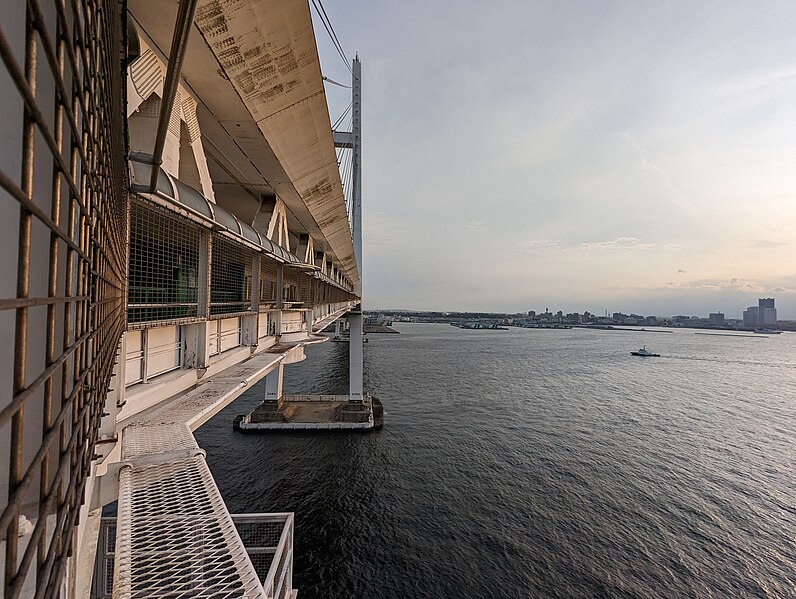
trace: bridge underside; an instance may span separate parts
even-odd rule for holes
[[[322,77],[308,3],[289,0],[199,0],[194,27],[190,31],[182,72],[186,91],[198,100],[197,115],[217,202],[256,227],[263,207],[263,198],[279,197],[287,206],[290,232],[310,235],[317,250],[328,254],[354,286],[359,278],[334,145]],[[131,0],[128,6],[140,30],[157,53],[169,52],[178,2],[171,0]]]
[[[7,388],[0,404],[0,439],[10,450],[0,464],[8,488],[0,489],[5,570],[1,586],[7,596],[85,595],[92,578],[101,508],[119,500],[113,597],[274,597],[292,593],[292,516],[276,514],[284,525],[277,543],[261,543],[253,554],[230,516],[191,433],[258,380],[279,378],[284,365],[303,359],[303,346],[321,341],[315,333],[346,312],[358,312],[361,277],[342,189],[308,2],[282,0],[131,0],[122,3],[39,1],[0,4],[0,92],[7,115],[2,124],[0,184],[6,221],[19,224],[19,233],[2,240],[6,282],[2,299],[3,333],[13,339],[3,371]],[[264,552],[274,556],[264,576],[255,570]],[[125,4],[130,10],[127,47],[123,43]]]

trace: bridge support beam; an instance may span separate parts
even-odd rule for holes
[[[281,409],[283,400],[283,382],[284,366],[281,362],[277,367],[266,375],[265,380],[265,388],[263,405],[266,409],[274,411]]]
[[[350,402],[362,402],[364,398],[363,367],[363,320],[361,310],[348,314],[349,332],[349,364],[350,398]]]

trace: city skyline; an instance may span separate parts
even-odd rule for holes
[[[619,313],[625,315],[652,316],[662,319],[668,319],[678,317],[693,317],[707,319],[715,315],[720,315],[728,321],[744,321],[747,311],[753,309],[757,311],[764,300],[770,300],[774,302],[777,298],[757,298],[754,306],[744,307],[733,310],[716,309],[708,312],[694,312],[684,311],[669,313],[647,312],[646,311],[603,308],[599,310],[570,308],[569,304],[548,306],[543,308],[533,307],[515,310],[471,310],[401,307],[387,306],[373,306],[369,311],[393,311],[455,313],[475,312],[509,314],[528,314],[532,312],[538,315],[547,312],[554,314],[560,312],[564,314],[589,314],[593,316],[606,317]],[[755,322],[756,325],[774,324],[780,321],[788,321],[792,319],[780,317],[779,308],[771,305],[774,320],[766,322]],[[758,319],[756,311],[754,317]]]
[[[529,302],[566,304],[569,309],[622,307],[638,311],[662,313],[723,311],[738,316],[759,297],[776,295],[781,318],[796,318],[796,273],[790,259],[796,249],[796,107],[790,100],[796,92],[796,72],[790,58],[796,53],[796,7],[789,4],[770,5],[765,11],[743,2],[687,4],[504,3],[495,11],[473,2],[447,3],[356,4],[344,1],[328,7],[341,39],[353,39],[363,60],[366,167],[363,185],[365,300],[367,306],[518,311]],[[324,73],[338,82],[349,76],[332,48],[321,46]],[[347,89],[327,86],[333,122],[348,104]]]

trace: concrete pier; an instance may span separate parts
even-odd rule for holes
[[[363,401],[350,401],[350,395],[284,395],[278,400],[265,399],[255,410],[248,414],[236,417],[233,423],[234,429],[243,432],[252,432],[266,430],[365,430],[378,429],[383,426],[383,408],[380,401],[367,394]]]

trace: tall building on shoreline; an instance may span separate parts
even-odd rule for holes
[[[758,306],[749,306],[743,313],[743,322],[744,326],[750,328],[756,326],[758,323]]]
[[[760,298],[758,301],[758,306],[749,306],[743,313],[743,322],[745,327],[765,326],[777,324],[777,312],[775,306],[775,298]]]
[[[777,322],[777,315],[774,298],[760,298],[758,301],[758,324],[765,325],[775,325]]]

